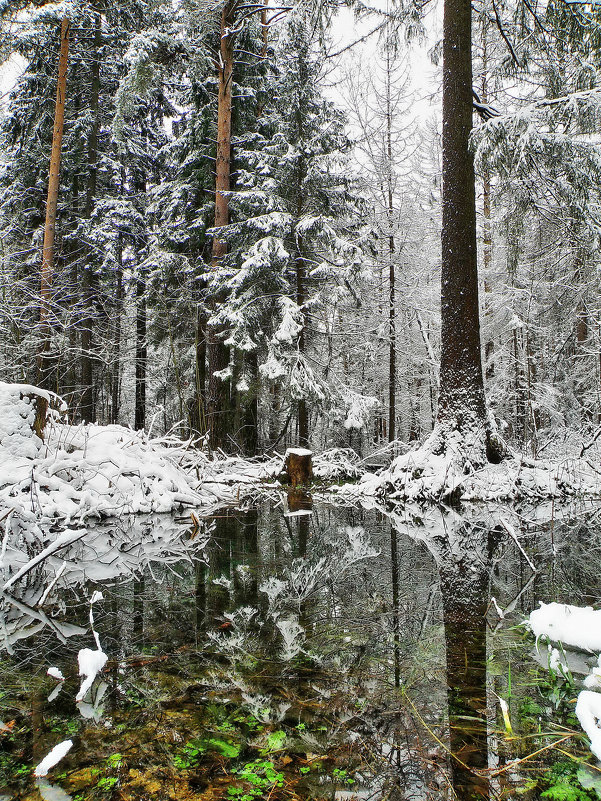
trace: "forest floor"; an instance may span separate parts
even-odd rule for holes
[[[338,496],[348,498],[373,495],[396,503],[413,502],[446,502],[450,500],[508,502],[530,499],[557,499],[573,497],[594,498],[601,497],[601,460],[596,449],[596,441],[582,444],[570,442],[563,452],[548,458],[536,458],[524,456],[509,449],[500,463],[474,467],[463,455],[461,441],[447,442],[444,454],[433,453],[428,442],[395,458],[390,467],[375,474],[366,474],[354,485],[343,486],[337,490]]]

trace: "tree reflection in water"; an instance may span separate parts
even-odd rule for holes
[[[422,541],[437,567],[446,657],[446,694],[438,695],[433,692],[421,710],[412,710],[418,730],[410,741],[413,747],[405,748],[405,760],[399,760],[399,789],[402,797],[402,783],[412,798],[436,798],[435,784],[444,795],[440,774],[437,779],[426,767],[427,760],[421,754],[421,782],[415,766],[416,743],[425,735],[422,714],[438,722],[437,732],[450,750],[447,768],[455,797],[461,801],[487,800],[490,796],[487,713],[487,610],[489,603],[494,550],[498,537],[490,516],[458,513],[443,507],[429,510],[419,518],[419,525],[407,515],[391,514],[391,572],[394,609],[392,619],[395,686],[402,673],[403,652],[401,632],[406,623],[398,609],[400,593],[398,564],[399,538],[408,538]],[[402,737],[407,741],[408,724],[398,726],[398,752],[403,752]],[[407,690],[407,697],[420,704],[418,687]],[[439,713],[432,708],[439,698]],[[448,732],[444,733],[443,721],[448,721]],[[438,751],[435,758],[438,763],[442,755]],[[433,609],[438,604],[432,599]]]
[[[288,508],[311,513],[285,517],[282,508],[266,505],[252,511],[228,510],[215,517],[204,548],[192,551],[194,539],[175,541],[177,560],[168,551],[149,568],[143,560],[131,580],[115,581],[114,570],[102,586],[105,598],[94,615],[114,671],[105,713],[111,725],[100,724],[101,737],[73,706],[77,648],[90,646],[87,618],[90,584],[74,582],[57,592],[52,619],[36,608],[33,593],[43,592],[45,575],[30,576],[30,603],[6,595],[1,630],[9,648],[5,669],[23,677],[24,694],[12,693],[6,703],[20,733],[13,752],[45,752],[57,739],[48,722],[57,718],[61,727],[76,727],[79,739],[65,763],[73,769],[94,744],[96,762],[101,766],[112,753],[121,753],[127,736],[127,766],[136,776],[161,770],[183,797],[195,798],[194,781],[224,798],[228,781],[236,786],[240,760],[267,759],[286,775],[286,793],[272,787],[271,800],[314,798],[437,801],[452,797],[465,801],[497,797],[488,768],[520,755],[512,742],[499,747],[494,722],[487,723],[487,686],[503,695],[503,676],[487,677],[487,612],[492,574],[495,594],[505,608],[518,598],[524,612],[557,593],[558,576],[565,577],[571,598],[599,596],[599,576],[589,552],[595,537],[585,530],[582,553],[575,537],[562,552],[560,526],[555,529],[553,571],[546,571],[540,558],[536,589],[525,559],[512,542],[499,560],[498,511],[433,508],[395,513],[311,504],[307,498],[293,498]],[[227,735],[245,756],[238,759],[209,751],[190,773],[173,770],[182,744],[193,736],[208,741]],[[68,675],[61,706],[45,700],[49,659]],[[61,620],[60,593],[72,599]],[[267,741],[272,734],[280,744],[272,754]],[[80,556],[78,569],[84,578],[89,567]],[[512,770],[511,782],[520,783],[519,769]],[[89,559],[98,576],[97,556]],[[583,553],[589,574],[582,576]],[[6,785],[18,787],[17,774]]]
[[[489,797],[489,781],[483,772],[488,766],[487,701],[487,649],[486,614],[489,598],[493,537],[489,528],[472,524],[459,525],[449,534],[447,554],[439,563],[444,622],[448,694],[448,712],[453,786],[457,799],[468,801]]]

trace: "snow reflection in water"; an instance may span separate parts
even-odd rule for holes
[[[316,506],[311,516],[287,517],[266,505],[247,512],[225,512],[208,525],[182,534],[183,527],[159,517],[139,524],[134,531],[103,527],[31,570],[3,596],[0,641],[4,647],[2,666],[0,791],[31,798],[184,798],[229,799],[362,798],[468,799],[507,796],[538,797],[543,766],[563,760],[553,743],[586,757],[587,752],[573,720],[574,689],[549,676],[544,653],[538,667],[524,634],[511,628],[542,600],[597,602],[599,597],[597,513],[555,510],[554,525],[529,523],[509,509],[425,510],[399,513]],[[93,647],[88,601],[97,588],[105,597],[94,605],[95,627],[110,661],[82,703],[76,704],[78,650]],[[30,771],[55,744],[72,737],[75,747],[34,791]],[[498,699],[508,702],[515,738],[507,737]],[[19,542],[12,547],[17,568],[34,555]],[[67,680],[59,686],[45,671],[52,665],[61,669]],[[593,660],[579,656],[571,665],[585,673]],[[512,762],[542,749],[539,757],[522,762]],[[501,622],[490,597],[508,616]]]

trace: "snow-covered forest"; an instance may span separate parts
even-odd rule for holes
[[[214,449],[252,455],[295,444],[314,448],[351,447],[364,456],[395,440],[410,443],[427,437],[436,422],[439,396],[448,401],[445,349],[453,336],[481,352],[487,401],[503,441],[532,457],[578,452],[594,435],[601,415],[601,318],[598,268],[599,150],[599,12],[595,4],[480,1],[474,8],[471,34],[473,71],[468,162],[474,156],[480,321],[451,297],[441,339],[442,96],[440,9],[431,2],[398,3],[276,2],[74,2],[3,4],[2,54],[8,63],[0,124],[1,374],[4,381],[38,385],[66,399],[71,422],[114,423],[201,438]],[[464,231],[469,250],[470,221],[450,223]],[[449,86],[466,84],[451,74]],[[450,112],[447,128],[461,116]]]
[[[601,4],[564,0],[0,0],[0,801],[164,801],[483,801],[593,801],[601,796],[601,628],[600,528],[601,468]]]

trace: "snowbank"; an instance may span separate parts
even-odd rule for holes
[[[67,522],[92,516],[101,517],[132,513],[168,512],[182,505],[200,505],[209,500],[194,486],[199,484],[177,464],[185,457],[185,443],[171,440],[152,440],[143,432],[135,432],[118,425],[103,426],[89,425],[76,427],[55,423],[49,431],[43,450],[33,459],[22,456],[13,461],[11,470],[5,470],[0,460],[0,505],[9,508],[18,508],[22,516],[62,517]]]
[[[421,447],[397,457],[388,469],[378,474],[365,474],[357,484],[333,487],[332,491],[348,499],[373,496],[399,502],[430,502],[439,503],[454,497],[467,501],[508,502],[526,499],[561,498],[572,496],[595,498],[601,497],[601,470],[588,459],[569,458],[560,461],[526,460],[514,454],[506,457],[500,464],[489,464],[477,469],[464,456],[465,451],[459,438],[457,442],[447,441],[444,454],[433,453],[427,442]]]
[[[199,450],[175,437],[152,438],[143,431],[136,432],[119,425],[91,425],[72,426],[58,420],[56,413],[49,419],[43,440],[33,431],[36,415],[35,396],[58,406],[56,397],[28,385],[11,385],[0,382],[0,519],[33,522],[61,520],[67,525],[73,521],[80,523],[90,517],[101,518],[125,515],[171,512],[184,506],[209,507],[237,502],[245,489],[270,479],[274,472],[272,460],[263,465],[250,465],[241,460],[209,459]]]
[[[313,462],[313,473],[315,477],[325,481],[337,481],[341,479],[356,479],[361,477],[364,472],[360,464],[360,457],[356,452],[349,448],[333,448],[320,454],[314,455]]]

